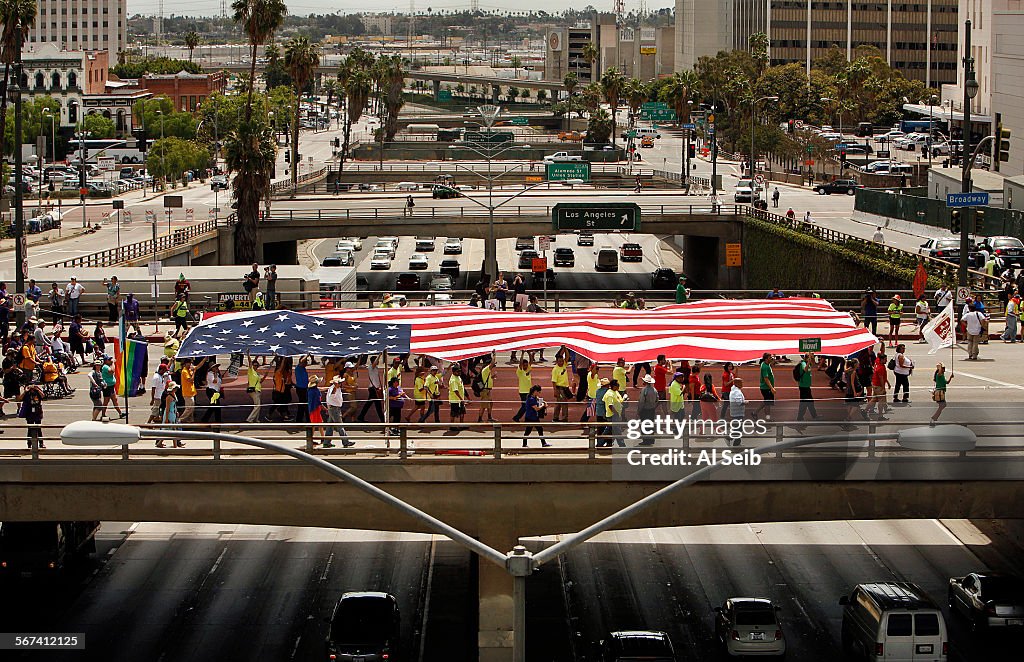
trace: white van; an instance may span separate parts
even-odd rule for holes
[[[634,129],[635,131],[635,136],[637,139],[641,139],[644,137],[649,137],[657,139],[660,139],[661,137],[660,131],[654,128],[648,127],[638,127]]]
[[[948,658],[948,634],[941,610],[914,584],[906,582],[880,582],[857,585],[849,595],[841,596],[839,603],[844,606],[841,636],[843,648],[852,658],[872,662],[945,662]]]

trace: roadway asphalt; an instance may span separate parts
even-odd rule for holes
[[[18,579],[5,584],[0,613],[8,632],[85,632],[86,652],[7,655],[5,659],[87,660],[127,662],[273,660],[278,661],[322,659],[326,622],[338,597],[347,590],[384,590],[397,596],[402,614],[401,659],[419,662],[475,660],[476,561],[452,542],[425,535],[240,525],[103,522],[96,555],[57,581]],[[839,656],[840,596],[863,581],[904,580],[916,582],[942,606],[948,577],[980,570],[1018,570],[1023,557],[1020,522],[902,520],[749,524],[626,531],[604,534],[543,568],[527,582],[528,659],[564,662],[594,661],[594,645],[610,631],[634,628],[664,630],[673,639],[680,660],[715,659],[711,609],[729,597],[769,597],[779,604],[791,660],[823,660]],[[1015,639],[998,633],[968,634],[959,618],[950,619],[951,662],[1007,662],[1014,659]],[[552,537],[525,541],[534,551],[551,543]]]

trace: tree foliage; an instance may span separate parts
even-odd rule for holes
[[[122,79],[132,79],[139,78],[146,74],[174,74],[184,71],[195,74],[202,73],[203,69],[200,64],[186,60],[174,59],[162,56],[135,57],[111,67],[110,72]]]
[[[147,171],[156,177],[176,181],[183,178],[185,171],[196,169],[204,169],[210,166],[210,153],[207,146],[202,145],[195,141],[182,139],[177,137],[169,137],[156,140],[148,150],[146,160]]]
[[[176,137],[186,140],[193,140],[196,136],[197,121],[195,116],[189,112],[175,110],[173,102],[168,97],[160,96],[154,98],[137,101],[133,107],[133,116],[140,125],[146,129],[147,135],[150,139],[156,139],[160,137],[162,132],[163,137]]]

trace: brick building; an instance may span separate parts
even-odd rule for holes
[[[138,86],[151,92],[155,96],[164,96],[170,98],[176,110],[194,112],[197,106],[213,93],[223,93],[226,83],[223,72],[196,74],[181,71],[176,74],[147,74],[138,80]]]

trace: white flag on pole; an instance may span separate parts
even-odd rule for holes
[[[923,334],[930,346],[928,354],[934,354],[943,348],[952,347],[956,341],[956,327],[952,301],[944,309],[923,328]]]

